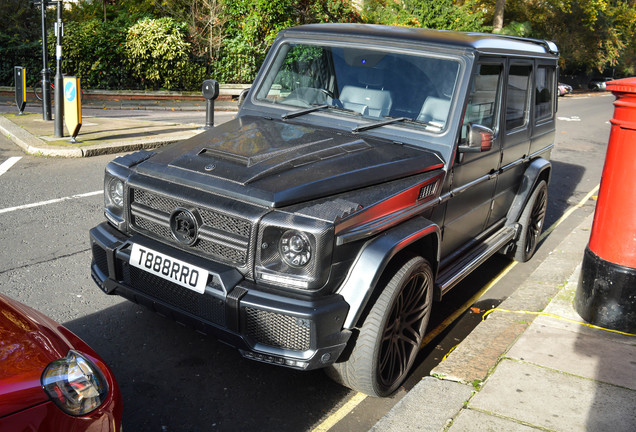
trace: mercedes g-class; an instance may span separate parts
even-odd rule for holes
[[[391,394],[408,375],[425,333],[432,307],[464,277],[498,251],[525,262],[534,254],[545,216],[557,104],[558,50],[552,42],[504,36],[354,24],[305,25],[280,32],[235,119],[180,143],[153,151],[141,151],[116,158],[107,166],[104,180],[105,222],[91,230],[92,277],[105,293],[117,294],[232,344],[248,359],[304,370],[326,368],[329,375],[346,386],[377,397]]]

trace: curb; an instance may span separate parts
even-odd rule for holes
[[[425,377],[377,423],[369,430],[373,432],[445,431],[474,395],[478,392],[486,378],[492,374],[503,357],[534,320],[534,316],[522,318],[501,314],[492,314],[478,325],[440,364],[431,371],[431,376]],[[593,218],[593,214],[586,218],[559,244],[510,297],[500,304],[498,308],[513,310],[543,310],[558,292],[579,277],[576,271],[580,265],[584,249],[588,241]]]
[[[34,136],[11,121],[0,115],[0,132],[22,149],[25,153],[38,156],[55,157],[76,158],[97,156],[101,155],[155,148],[164,146],[190,138],[195,135],[188,135],[173,137],[169,139],[152,139],[124,141],[119,141],[115,144],[110,143],[93,145],[84,147],[63,148],[53,147],[48,145],[42,140]]]

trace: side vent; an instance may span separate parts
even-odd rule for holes
[[[435,181],[421,187],[418,196],[417,200],[420,201],[429,199],[435,196],[435,195],[439,181]]]

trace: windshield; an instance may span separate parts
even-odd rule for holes
[[[323,46],[287,43],[282,46],[256,95],[257,100],[299,108],[298,114],[287,114],[289,118],[316,111],[317,109],[304,110],[318,105],[320,109],[334,107],[346,115],[356,115],[371,119],[402,118],[410,123],[417,122],[434,131],[440,131],[445,128],[460,69],[460,61],[428,54],[418,55],[349,47]]]

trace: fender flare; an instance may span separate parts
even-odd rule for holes
[[[548,171],[546,180],[549,185],[550,175],[551,177],[551,163],[547,160],[542,158],[538,158],[532,161],[524,173],[522,182],[510,208],[507,215],[507,225],[515,224],[519,219],[532,192],[544,172]]]
[[[382,233],[366,242],[358,254],[338,292],[350,306],[347,316],[344,322],[343,327],[348,329],[354,327],[372,295],[379,280],[392,258],[397,254],[415,242],[431,235],[436,235],[437,248],[435,255],[437,262],[431,264],[435,268],[440,258],[440,228],[434,223],[422,217],[415,217]]]

